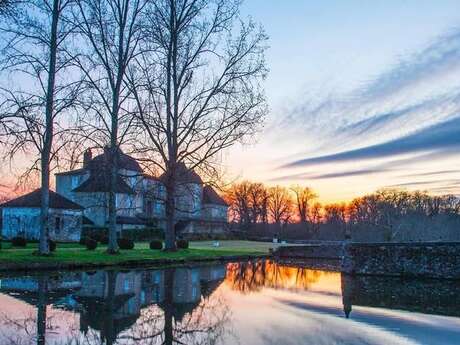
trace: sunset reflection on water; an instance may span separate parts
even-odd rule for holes
[[[139,270],[76,272],[5,277],[1,279],[0,298],[0,344],[24,345],[39,344],[63,345],[130,344],[152,345],[167,344],[216,345],[315,344],[457,344],[454,339],[460,339],[460,283],[436,281],[404,281],[392,278],[350,277],[340,273],[266,260],[251,261],[198,267]]]

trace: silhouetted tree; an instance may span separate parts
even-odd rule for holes
[[[67,51],[66,40],[73,27],[61,18],[71,5],[72,0],[54,0],[50,2],[42,0],[28,0],[14,3],[14,13],[6,16],[0,27],[4,55],[1,59],[1,69],[13,74],[15,79],[24,79],[27,86],[17,90],[5,85],[1,90],[0,128],[9,138],[8,156],[12,157],[19,151],[27,152],[32,147],[40,154],[31,169],[39,170],[41,175],[41,212],[39,254],[48,254],[49,202],[50,164],[65,141],[61,141],[58,146],[52,144],[56,137],[62,135],[64,125],[57,125],[57,117],[72,106],[78,93],[78,82],[72,82],[68,75],[72,58]]]
[[[73,23],[78,29],[79,35],[76,39],[81,43],[77,58],[75,62],[83,73],[87,94],[84,104],[86,110],[94,116],[93,123],[88,122],[85,131],[92,134],[90,140],[94,140],[99,133],[109,150],[108,175],[110,181],[108,206],[109,236],[108,253],[114,253],[118,252],[116,229],[116,185],[118,177],[118,153],[123,142],[129,135],[133,119],[132,115],[128,110],[127,100],[129,96],[129,90],[126,86],[126,73],[136,56],[140,53],[139,46],[143,36],[142,26],[143,12],[147,4],[147,0],[75,0],[78,8],[74,13]]]
[[[268,189],[269,199],[269,205],[268,207],[270,216],[272,220],[275,224],[287,223],[291,219],[292,215],[292,211],[293,205],[291,197],[287,188],[279,186],[275,186]]]
[[[244,21],[239,16],[240,0],[161,0],[152,2],[148,12],[149,19],[145,26],[147,41],[143,43],[145,53],[136,58],[136,65],[130,68],[130,87],[137,105],[138,118],[142,129],[138,143],[143,144],[139,149],[153,164],[163,171],[166,194],[166,225],[165,250],[175,250],[176,196],[181,164],[211,176],[217,174],[216,159],[221,151],[252,136],[261,123],[266,111],[266,105],[260,82],[267,73],[264,58],[266,36],[261,28],[251,21]]]
[[[317,194],[309,187],[303,187],[299,185],[294,185],[291,189],[295,196],[295,201],[298,214],[301,223],[307,223],[308,220],[309,208],[313,200],[317,198]]]

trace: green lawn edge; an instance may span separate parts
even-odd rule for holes
[[[99,246],[96,250],[90,251],[78,244],[58,244],[57,250],[51,255],[47,257],[33,255],[36,250],[36,244],[30,244],[25,248],[9,248],[0,250],[0,270],[13,269],[34,269],[42,267],[47,268],[57,268],[95,266],[107,266],[127,264],[153,264],[157,263],[173,262],[213,260],[242,257],[243,258],[265,256],[269,254],[269,247],[266,245],[255,244],[245,241],[232,241],[227,243],[222,247],[212,248],[210,242],[192,242],[190,249],[181,249],[175,252],[166,252],[159,250],[150,250],[147,243],[136,243],[135,249],[131,250],[121,250],[119,254],[115,255],[110,255],[106,253],[106,246]]]

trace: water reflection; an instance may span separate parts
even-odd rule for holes
[[[258,344],[277,343],[267,339],[273,330],[272,323],[279,327],[290,327],[297,322],[308,322],[301,328],[296,328],[286,335],[293,344],[332,344],[345,336],[349,344],[361,342],[351,341],[367,327],[389,328],[393,334],[394,323],[382,312],[369,312],[368,307],[394,311],[399,318],[403,317],[398,310],[460,317],[460,282],[428,280],[404,280],[392,278],[352,277],[343,274],[281,264],[266,260],[200,267],[145,270],[110,270],[9,277],[1,279],[0,294],[0,343],[21,345],[34,344],[200,344]],[[336,327],[313,337],[305,338],[306,328],[327,322]],[[247,342],[256,328],[260,328],[263,336]],[[352,335],[355,324],[346,324],[345,317],[362,324]],[[419,325],[407,324],[413,332],[406,332],[405,337],[418,330]],[[296,335],[302,340],[294,341]],[[283,305],[296,310],[287,310]],[[307,313],[302,317],[299,311]]]
[[[36,307],[36,318],[27,313],[13,319],[6,314],[1,314],[2,330],[1,335],[12,344],[26,344],[33,343],[44,344],[48,332],[55,339],[56,329],[67,327],[57,321],[47,317],[47,308],[58,309],[78,314],[79,318],[78,333],[74,324],[66,331],[67,335],[66,344],[78,344],[82,342],[89,344],[114,344],[118,340],[128,344],[140,344],[144,341],[149,344],[171,344],[175,343],[194,344],[208,343],[203,341],[203,333],[209,339],[220,333],[229,313],[226,306],[217,299],[210,300],[209,297],[224,279],[226,270],[224,265],[209,267],[138,271],[103,271],[65,274],[51,277],[46,275],[35,277],[5,278],[1,280],[1,292]],[[36,325],[35,330],[32,325],[35,320]]]

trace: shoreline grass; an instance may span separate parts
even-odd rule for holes
[[[121,250],[118,255],[110,255],[106,253],[106,246],[99,245],[97,249],[92,251],[88,250],[83,246],[76,243],[59,243],[56,250],[51,256],[45,257],[37,256],[32,254],[37,250],[37,243],[30,243],[24,248],[10,247],[2,243],[3,247],[0,251],[0,270],[13,267],[17,269],[26,269],[33,266],[34,269],[42,265],[48,267],[55,265],[61,268],[88,265],[94,266],[99,265],[104,266],[117,265],[131,263],[140,263],[145,264],[166,261],[186,261],[219,259],[224,257],[237,256],[245,257],[250,256],[260,256],[268,254],[272,244],[243,241],[221,241],[221,246],[217,247],[213,247],[211,241],[190,242],[190,249],[182,249],[175,252],[166,252],[159,250],[150,250],[148,242],[136,242],[134,250]]]

